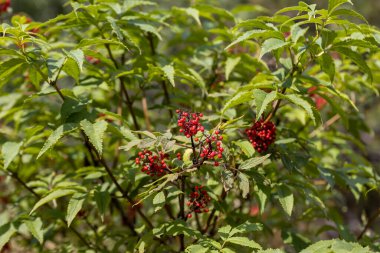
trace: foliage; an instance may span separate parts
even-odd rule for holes
[[[0,248],[13,250],[12,240],[40,252],[52,250],[59,252],[310,252],[373,252],[380,250],[374,224],[379,214],[380,206],[366,206],[356,214],[364,219],[359,232],[350,229],[346,216],[352,215],[351,202],[358,206],[371,194],[379,194],[378,172],[368,160],[360,133],[370,132],[362,111],[371,104],[371,97],[378,94],[380,77],[380,31],[368,24],[363,16],[354,10],[350,0],[329,0],[328,9],[320,9],[314,4],[303,3],[279,10],[272,16],[265,16],[261,7],[242,6],[231,11],[198,0],[188,7],[163,8],[155,2],[111,0],[73,0],[68,2],[72,11],[41,23],[1,13],[10,20],[0,26],[0,98],[1,154],[0,187],[6,184],[8,188],[0,198],[6,208],[0,217]],[[255,121],[271,127],[268,134],[260,128],[262,136],[255,138]],[[322,241],[333,236],[341,239]],[[255,148],[265,144],[265,148],[259,151]],[[251,128],[249,138],[244,132]]]

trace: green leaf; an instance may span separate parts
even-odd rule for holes
[[[95,191],[94,194],[94,198],[98,208],[101,218],[102,222],[104,222],[104,217],[105,213],[109,206],[111,199],[110,195],[108,191]]]
[[[363,60],[362,55],[356,52],[355,52],[349,48],[345,47],[333,47],[332,50],[334,50],[346,56],[351,59],[354,63],[358,65],[361,70],[367,74],[371,82],[372,82],[373,79],[371,70],[368,66],[364,59]]]
[[[290,95],[285,95],[285,98],[296,105],[304,109],[312,120],[313,120],[314,124],[316,123],[316,120],[312,106],[305,100],[298,95],[292,94],[288,94]]]
[[[279,196],[279,201],[281,205],[284,210],[288,215],[289,216],[291,216],[294,204],[294,197],[291,191],[287,186],[281,185],[279,188],[278,192]]]
[[[261,246],[257,243],[256,242],[245,237],[231,237],[226,240],[226,242],[227,242],[239,245],[239,246],[243,246],[256,249],[261,249]]]
[[[86,135],[89,139],[89,140],[95,148],[99,154],[100,155],[102,155],[103,143],[103,137],[105,132],[107,128],[108,123],[106,121],[102,120],[97,122],[93,124],[86,119],[85,119],[80,122],[80,124],[82,129]]]
[[[246,198],[248,193],[249,193],[249,180],[247,176],[248,175],[242,174],[244,173],[240,173],[238,174],[239,182],[239,188],[242,192],[243,199],[244,198]]]
[[[59,189],[54,189],[47,194],[38,201],[34,206],[30,212],[31,215],[36,209],[37,209],[43,205],[51,201],[64,196],[71,195],[77,192],[77,191],[72,189],[68,189],[58,188]]]
[[[75,193],[71,198],[68,205],[67,210],[66,217],[67,225],[69,228],[73,220],[81,209],[85,200],[87,196],[87,194],[81,193]]]
[[[134,25],[138,27],[142,30],[146,32],[154,34],[159,40],[162,40],[162,38],[158,31],[157,32],[157,28],[151,25],[144,23],[131,23]]]
[[[186,248],[185,251],[187,253],[205,253],[209,252],[209,248],[206,248],[200,245],[196,244],[195,245],[191,245]]]
[[[330,13],[340,6],[341,5],[345,3],[350,3],[352,6],[353,2],[352,4],[351,0],[329,0],[328,7],[328,13]]]
[[[257,166],[263,163],[266,159],[270,157],[270,154],[268,154],[266,155],[261,157],[257,157],[249,159],[240,164],[239,169],[240,170],[248,170]]]
[[[285,253],[283,250],[279,249],[268,249],[264,250],[260,250],[256,253]]]
[[[363,21],[367,23],[367,22],[366,18],[357,12],[353,10],[349,9],[336,9],[338,10],[334,10],[331,14],[330,12],[330,16],[338,16],[342,15],[347,16],[352,16],[362,20]]]
[[[258,89],[254,89],[253,92],[254,101],[256,106],[256,121],[258,121],[268,105],[274,101],[277,97],[277,92],[275,91],[269,92],[271,93],[266,93],[265,91]]]
[[[167,65],[161,68],[161,69],[164,73],[165,76],[172,86],[175,87],[174,75],[175,73],[174,67],[171,65]]]
[[[16,58],[17,59],[12,59],[5,61],[3,61],[0,65],[0,80],[2,80],[10,77],[11,75],[14,71],[22,69],[22,67],[25,63],[26,62],[22,59]]]
[[[237,66],[241,59],[241,57],[237,57],[235,58],[229,57],[226,62],[226,71],[225,69],[226,80],[229,80],[229,77],[234,68]]]
[[[61,138],[66,134],[77,129],[77,124],[71,123],[67,123],[60,126],[50,135],[42,148],[39,153],[37,157],[38,160],[44,153],[55,145],[59,140]]]
[[[23,142],[15,143],[17,142],[7,142],[3,144],[2,149],[2,155],[4,159],[4,170],[6,170],[11,163],[16,157],[18,154],[20,150],[20,148],[23,144]]]
[[[309,28],[310,27],[302,28],[301,28],[299,24],[294,24],[296,25],[291,26],[291,38],[294,43],[297,43],[300,38],[304,37]]]
[[[259,223],[252,223],[248,221],[247,221],[242,224],[234,228],[230,231],[229,236],[233,236],[238,233],[248,233],[256,231],[262,231],[263,229],[263,225]]]
[[[165,195],[163,191],[161,191],[157,193],[153,199],[154,211],[155,212],[159,211],[164,205],[166,200]]]
[[[43,224],[41,219],[39,218],[34,219],[36,220],[25,220],[24,222],[30,233],[39,241],[41,245],[43,244],[44,236],[44,232],[42,226]]]
[[[11,223],[7,223],[1,226],[0,227],[0,252],[4,246],[16,232],[17,231],[13,224]]]
[[[315,243],[311,245],[305,249],[300,252],[301,253],[329,252],[350,253],[375,253],[368,248],[370,247],[364,247],[359,244],[355,242],[347,242],[343,240],[338,239],[335,239],[331,240],[323,240]]]
[[[276,38],[275,40],[279,40],[283,42],[282,39],[284,38],[283,34],[277,31],[269,30],[251,30],[246,32],[240,36],[226,47],[225,50],[239,43],[250,39],[257,38],[272,38],[269,40]]]
[[[269,52],[271,52],[278,49],[282,48],[288,45],[289,43],[290,42],[286,42],[280,39],[275,38],[271,38],[267,40],[262,44],[262,50],[261,48],[260,57],[258,58],[262,58],[262,56]]]
[[[335,74],[335,66],[334,62],[332,58],[329,54],[324,53],[321,57],[318,58],[318,61],[322,71],[326,73],[329,77],[331,82],[333,82]]]
[[[152,2],[148,1],[136,0],[131,0],[127,1],[124,1],[123,4],[123,8],[127,11],[128,11],[133,8],[140,6],[147,5],[157,5],[157,3]]]
[[[78,82],[79,80],[80,74],[82,71],[83,64],[84,60],[84,54],[82,50],[80,49],[76,49],[66,53],[67,57],[67,59],[64,65],[63,69],[66,73],[72,77]]]
[[[243,92],[239,92],[232,97],[233,98],[228,99],[224,106],[222,110],[222,114],[224,114],[226,110],[240,104],[248,102],[252,100],[252,92],[250,91],[245,91]]]
[[[100,45],[111,44],[117,45],[125,47],[123,44],[117,41],[113,40],[105,39],[96,38],[92,38],[90,39],[82,39],[77,46],[77,48],[84,48],[84,47]]]
[[[113,33],[117,35],[116,36],[120,42],[123,42],[124,38],[124,37],[121,31],[119,26],[117,24],[115,19],[109,16],[108,18],[107,16],[107,21],[110,23],[112,30]]]
[[[240,147],[244,154],[248,157],[252,157],[254,155],[255,151],[252,145],[249,141],[245,140],[246,141],[240,141],[234,142],[236,145]]]
[[[185,13],[192,17],[196,22],[199,26],[202,26],[199,15],[199,11],[197,9],[189,7],[190,8],[181,8],[181,10],[185,11]]]

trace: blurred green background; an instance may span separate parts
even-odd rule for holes
[[[15,13],[22,12],[26,13],[34,19],[38,21],[44,21],[56,16],[58,14],[63,12],[69,8],[64,6],[67,0],[12,0],[12,7]],[[300,0],[175,0],[177,1],[169,0],[154,0],[151,2],[159,2],[160,5],[165,4],[168,6],[187,6],[191,3],[201,2],[224,6],[226,8],[233,8],[240,4],[257,4],[267,8],[273,12],[283,7],[297,4]],[[356,10],[363,14],[368,20],[370,24],[380,26],[380,0],[352,0]],[[328,0],[317,0],[311,1],[306,0],[303,2],[312,3],[316,3],[320,6],[327,6]]]

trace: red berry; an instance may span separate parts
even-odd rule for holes
[[[251,128],[245,130],[246,133],[250,141],[257,152],[262,153],[260,152],[265,152],[268,148],[275,140],[276,129],[274,124],[271,122],[265,122],[264,120],[260,120],[260,121],[255,122]]]
[[[187,216],[187,218],[192,218],[192,214],[190,212]]]

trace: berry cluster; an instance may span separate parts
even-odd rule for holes
[[[160,177],[166,174],[167,169],[168,171],[168,166],[165,160],[170,156],[161,151],[157,154],[153,154],[153,152],[149,150],[144,150],[140,152],[139,151],[138,156],[140,156],[135,159],[135,163],[142,166],[142,167],[141,171],[153,177],[154,176]]]
[[[0,13],[2,13],[7,12],[8,8],[9,8],[11,3],[10,0],[0,0]]]
[[[199,213],[206,212],[206,214],[209,210],[207,206],[211,200],[211,199],[206,190],[202,189],[204,187],[202,186],[195,186],[193,191],[192,191],[189,196],[189,200],[187,203],[188,208],[189,206],[190,211],[187,217],[190,218],[192,217],[192,212]]]
[[[179,110],[175,110],[178,115],[177,125],[180,127],[180,132],[185,134],[184,135],[188,138],[189,138],[195,135],[199,132],[204,132],[204,128],[199,122],[203,115],[202,113],[192,113],[186,112]]]
[[[224,149],[222,146],[222,144],[221,140],[223,140],[223,136],[220,135],[220,131],[216,130],[213,135],[209,136],[206,136],[204,141],[201,142],[200,157],[204,159],[205,160],[213,160],[215,166],[219,166],[219,162],[217,160],[222,158]]]
[[[273,143],[275,139],[276,128],[274,124],[270,121],[266,122],[262,119],[254,123],[252,127],[245,130],[246,133],[249,139],[256,151],[260,153],[264,152],[268,149],[269,145]]]

